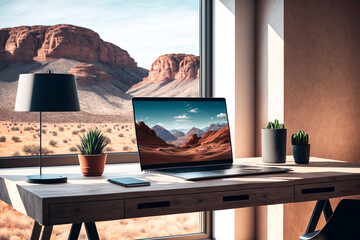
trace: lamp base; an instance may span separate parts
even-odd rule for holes
[[[26,182],[31,183],[49,184],[60,183],[66,183],[67,181],[67,177],[59,175],[53,174],[44,174],[40,175],[32,175],[26,176]]]

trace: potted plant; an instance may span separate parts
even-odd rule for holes
[[[286,139],[287,131],[285,128],[284,124],[280,124],[276,118],[274,122],[269,122],[266,127],[262,129],[262,158],[264,163],[286,163]]]
[[[293,154],[295,163],[300,164],[307,164],[309,163],[310,149],[310,144],[308,144],[309,140],[309,135],[302,130],[299,130],[298,133],[292,135],[291,139],[292,145]]]
[[[85,134],[79,135],[80,139],[80,144],[76,146],[80,152],[79,159],[81,170],[84,176],[101,176],[104,170],[107,156],[104,152],[105,152],[105,148],[109,143],[106,138],[101,131],[96,129],[91,131],[91,129]]]

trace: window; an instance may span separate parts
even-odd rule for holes
[[[74,74],[77,80],[82,111],[77,113],[43,113],[43,152],[50,157],[44,158],[44,165],[77,163],[77,159],[75,146],[78,136],[89,128],[101,128],[111,141],[108,147],[108,162],[112,162],[119,154],[128,161],[137,161],[135,136],[130,101],[132,96],[200,96],[199,89],[205,86],[199,86],[200,65],[205,66],[200,60],[199,21],[200,3],[204,6],[212,1],[191,0],[187,1],[174,0],[170,1],[162,0],[148,1],[144,0],[104,1],[62,1],[58,2],[34,0],[30,2],[14,1],[2,4],[0,13],[0,167],[37,165],[38,161],[35,156],[39,154],[39,113],[14,112],[18,76],[22,73],[46,72],[50,69],[55,73],[66,72]],[[112,225],[134,227],[134,232],[129,234],[128,239],[155,237],[155,233],[163,236],[198,233],[203,238],[202,232],[209,232],[209,213],[190,213],[101,223],[106,231],[98,234],[105,234],[110,231],[108,227]],[[0,238],[15,235],[22,239],[28,239],[31,226],[28,218],[16,212],[1,202],[0,211],[4,218],[0,220]],[[174,221],[183,221],[182,227],[166,225],[162,232],[145,230],[149,222]],[[68,232],[68,226],[56,226],[53,233],[61,240]],[[134,235],[140,222],[142,226],[141,235]],[[13,227],[20,226],[20,230]]]

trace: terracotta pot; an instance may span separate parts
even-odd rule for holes
[[[104,171],[107,154],[100,154],[98,155],[78,155],[79,159],[80,165],[81,170],[84,176],[101,176]]]

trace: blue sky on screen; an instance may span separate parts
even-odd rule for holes
[[[138,66],[149,69],[158,56],[169,53],[183,53],[199,55],[199,0],[100,0],[63,0],[59,1],[49,0],[0,0],[0,28],[13,27],[20,26],[68,24],[89,28],[98,33],[103,40],[110,42],[128,51],[133,58],[138,62]]]
[[[134,101],[135,111],[135,116],[136,122],[143,121],[151,128],[156,125],[160,125],[168,130],[177,129],[189,129],[193,127],[199,128],[201,129],[209,126],[214,123],[222,124],[227,123],[226,108],[225,103],[221,101],[217,102],[209,101],[202,102],[198,101],[193,101],[189,102],[185,101],[152,101],[148,102],[142,101]]]

